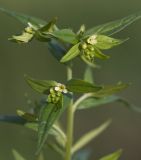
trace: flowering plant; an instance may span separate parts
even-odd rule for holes
[[[141,18],[141,13],[137,13],[121,19],[97,26],[87,30],[83,24],[76,33],[70,29],[59,29],[56,24],[57,20],[56,17],[47,23],[46,21],[23,14],[14,12],[1,8],[0,9],[1,11],[17,19],[25,25],[25,29],[23,30],[21,35],[13,35],[9,40],[20,44],[29,43],[34,39],[48,44],[49,51],[57,59],[60,64],[64,64],[67,70],[67,79],[65,84],[52,80],[37,80],[25,74],[25,79],[28,85],[34,90],[45,96],[44,99],[39,102],[34,107],[31,112],[26,112],[19,110],[17,111],[17,115],[13,116],[1,116],[0,120],[3,121],[16,123],[33,130],[37,133],[38,138],[36,155],[42,155],[41,149],[47,144],[56,152],[61,155],[62,159],[67,160],[75,160],[82,159],[83,154],[77,155],[78,151],[104,131],[110,124],[111,120],[106,121],[101,125],[82,136],[79,140],[74,143],[73,141],[74,127],[74,118],[76,111],[88,109],[117,101],[122,102],[130,107],[132,107],[129,103],[122,98],[114,94],[128,87],[130,85],[119,81],[116,85],[103,85],[95,83],[92,77],[92,70],[99,67],[96,62],[97,58],[105,60],[111,57],[103,52],[104,50],[108,50],[121,44],[128,40],[127,38],[123,39],[118,39],[111,37],[116,33],[117,33],[137,20]],[[87,66],[84,72],[84,78],[82,79],[73,78],[73,63],[75,58],[80,58]],[[100,160],[117,160],[120,158],[122,151],[118,149],[118,151],[100,158]],[[66,131],[61,127],[59,119],[63,113],[67,114],[67,129]],[[25,160],[16,150],[12,150],[16,160]],[[50,135],[54,137],[51,142],[47,140]],[[39,157],[39,160],[46,158],[44,157]],[[75,94],[79,94],[76,99]]]

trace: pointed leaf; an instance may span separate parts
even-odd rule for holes
[[[9,9],[0,8],[0,12],[1,11],[14,18],[22,23],[26,25],[30,22],[32,24],[37,27],[39,27],[46,24],[46,21],[45,21],[41,19],[37,18],[24,14],[8,10]]]
[[[79,139],[76,143],[76,145],[75,143],[72,149],[72,152],[73,154],[77,151],[79,150],[90,142],[100,134],[110,125],[111,121],[112,120],[109,120],[107,121],[101,125],[99,125],[101,126],[93,130],[91,130],[91,131],[87,133]]]
[[[44,33],[48,32],[52,32],[54,29],[55,23],[56,25],[57,18],[55,16],[55,18],[45,25],[39,29],[39,31]]]
[[[99,107],[99,106],[114,102],[118,102],[121,103],[128,108],[134,110],[132,111],[141,112],[141,107],[138,107],[133,104],[129,102],[125,99],[119,96],[114,95],[95,98],[95,96],[93,95],[91,96],[90,97],[85,99],[79,103],[79,106],[78,104],[77,109],[81,109],[80,110],[92,108]]]
[[[58,83],[54,81],[41,80],[37,80],[32,78],[28,76],[25,76],[25,79],[27,83],[28,83],[31,88],[40,93],[47,94],[48,90],[52,87],[53,87]]]
[[[66,85],[67,89],[72,92],[81,93],[96,92],[97,92],[103,88],[100,86],[96,86],[91,83],[88,82],[83,80],[76,79],[72,79],[68,81]]]
[[[63,63],[67,62],[71,60],[80,54],[80,50],[79,47],[80,43],[79,43],[75,45],[64,55],[66,56],[63,56],[60,62]]]
[[[141,17],[141,12],[139,12],[128,16],[121,19],[106,23],[106,24],[99,25],[88,30],[85,34],[85,36],[96,34],[112,35],[116,33],[117,33],[125,28],[134,22],[140,19]]]
[[[63,103],[63,96],[60,102],[61,103],[55,104],[51,104],[51,103],[45,106],[41,109],[39,120],[38,136],[38,140],[37,155],[40,152],[46,140],[50,130],[56,120],[60,117],[61,113],[61,111],[63,108],[62,104],[63,105],[62,101]]]
[[[102,53],[99,49],[95,47],[94,52],[95,57],[99,58],[100,59],[106,60],[110,58],[111,57],[107,55]]]
[[[25,160],[25,158],[24,158],[14,149],[13,148],[12,152],[15,159],[16,160]]]
[[[109,85],[102,87],[104,88],[99,91],[93,94],[94,97],[103,97],[111,95],[121,91],[127,88],[130,84],[126,84],[121,82],[119,83],[118,83],[115,85]]]
[[[120,156],[121,158],[122,150],[121,149],[113,153],[103,157],[104,158],[99,159],[102,160],[119,160]]]
[[[98,48],[104,50],[109,49],[122,43],[126,41],[125,40],[121,40],[113,38],[103,35],[98,35],[96,39],[97,41],[98,42],[94,45]]]
[[[114,96],[101,97],[103,98],[97,98],[91,97],[84,100],[77,106],[77,109],[81,109],[79,110],[93,108],[103,105],[117,101],[121,100],[120,99],[120,97],[116,96],[112,95]]]
[[[58,38],[58,39],[63,41],[66,42],[73,44],[76,44],[78,41],[76,37],[76,35],[72,30],[68,29],[64,29],[60,30],[57,30],[51,33],[50,34],[56,38]]]
[[[48,132],[48,135],[52,135],[56,140],[57,144],[62,147],[65,147],[66,141],[66,135],[65,134],[60,127],[55,124],[54,124]],[[38,123],[26,123],[24,126],[32,130],[37,132],[38,130]]]

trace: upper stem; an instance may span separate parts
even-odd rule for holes
[[[67,138],[66,147],[66,151],[65,160],[71,160],[72,156],[71,152],[73,141],[73,131],[74,119],[73,104],[73,99],[72,97],[69,107],[68,105],[67,118]],[[67,65],[67,78],[68,80],[72,79],[72,69],[70,64],[68,67]]]

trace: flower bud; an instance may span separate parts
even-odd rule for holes
[[[87,49],[87,45],[84,41],[82,44],[81,42],[81,47],[83,50]]]

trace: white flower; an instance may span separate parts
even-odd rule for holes
[[[55,86],[54,90],[55,88],[55,91],[58,91],[62,93],[67,93],[68,91],[66,88],[66,86],[60,83],[59,83]]]
[[[97,35],[93,35],[91,36],[87,39],[87,43],[88,43],[92,45],[96,44],[97,42],[96,37],[97,39]]]

